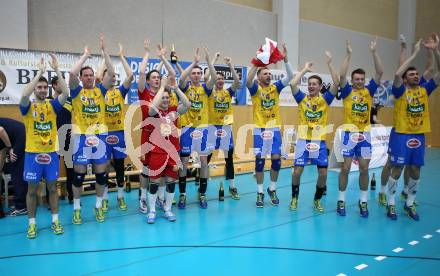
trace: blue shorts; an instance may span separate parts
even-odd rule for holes
[[[24,175],[23,173],[24,180],[30,183],[38,183],[44,178],[48,182],[57,181],[59,174],[59,157],[56,152],[44,153],[33,153],[25,152],[24,171]]]
[[[281,154],[281,148],[282,142],[280,128],[254,128],[253,131],[254,147],[254,151],[257,158],[264,157],[269,154]]]
[[[372,154],[371,136],[370,132],[355,132],[351,133],[348,131],[341,132],[342,138],[342,155],[345,157],[351,157],[351,158],[355,157],[367,159],[370,159]]]
[[[117,131],[109,132],[105,139],[107,146],[107,154],[109,158],[120,159],[126,158],[127,156],[125,152],[126,148],[125,139],[123,130],[119,130],[121,131]]]
[[[180,141],[180,149],[181,147],[180,153],[185,155],[189,155],[194,151],[200,154],[205,155],[209,154],[210,152],[207,141],[208,139],[208,127],[203,128],[183,127],[181,132]]]
[[[389,140],[391,162],[393,166],[415,165],[420,167],[424,165],[425,141],[425,134],[405,134],[397,133],[393,128],[390,134],[390,142]]]
[[[222,150],[226,152],[233,149],[234,147],[232,130],[232,126],[230,125],[210,125],[208,129],[208,148],[212,150]]]
[[[82,134],[78,134],[73,136],[73,141],[74,145],[73,150],[73,163],[82,165],[93,164],[102,164],[108,162],[109,158],[107,152],[107,146],[105,140],[107,134],[88,135]]]
[[[326,142],[324,141],[314,141],[308,140],[298,139],[295,149],[295,155],[294,166],[305,166],[310,164],[315,165],[322,167],[328,167],[328,160]]]

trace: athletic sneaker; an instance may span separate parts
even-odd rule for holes
[[[279,204],[279,200],[276,193],[276,190],[272,191],[268,188],[267,189],[267,193],[269,194],[270,198],[270,202],[273,206],[277,206]]]
[[[320,199],[316,199],[313,201],[314,205],[314,209],[319,212],[322,213],[324,212],[324,208],[321,204]]]
[[[102,209],[104,213],[107,213],[108,211],[109,206],[109,202],[108,199],[103,199],[102,202]]]
[[[168,221],[172,222],[176,221],[176,217],[175,214],[170,211],[165,211],[164,216]]]
[[[29,224],[27,232],[27,237],[28,239],[32,239],[36,238],[37,234],[37,230],[36,225],[35,223],[30,223],[32,224]]]
[[[103,209],[101,208],[94,208],[94,212],[96,220],[101,223],[102,221],[103,223],[105,219]]]
[[[405,202],[404,209],[405,211],[408,216],[409,217],[416,221],[419,221],[420,218],[416,211],[416,209],[415,205],[409,206],[405,205],[407,204]]]
[[[397,216],[396,212],[395,207],[394,205],[387,205],[387,217],[388,217],[392,220],[397,220]]]
[[[239,200],[240,198],[240,196],[238,192],[237,188],[233,187],[235,188],[229,188],[229,192],[231,196],[231,198],[235,200]]]
[[[290,210],[292,211],[296,211],[297,209],[298,198],[296,197],[292,197],[290,204]]]
[[[206,195],[204,194],[199,194],[199,204],[200,208],[205,209],[209,206],[208,205],[206,198]]]
[[[256,206],[258,208],[263,208],[264,206],[264,194],[262,193],[257,193],[257,197]]]
[[[52,222],[51,229],[53,230],[54,234],[59,235],[64,233],[64,230],[59,220],[54,221],[56,222]]]
[[[360,211],[360,216],[364,218],[368,218],[369,214],[367,204],[368,206],[367,202],[361,202],[359,201],[358,203]]]
[[[139,202],[139,211],[142,213],[146,214],[148,211],[148,207],[146,199],[140,199]]]
[[[80,209],[76,209],[73,214],[72,223],[78,225],[82,224],[81,210]]]
[[[337,214],[340,216],[346,216],[345,202],[340,200],[337,203]]]
[[[407,200],[408,194],[403,191],[402,191],[400,195],[400,199],[403,201],[406,201]],[[416,200],[415,199],[413,204],[416,206],[418,206],[418,204]]]
[[[165,200],[163,199],[159,199],[161,198],[157,197],[156,204],[156,206],[159,210],[164,211]]]
[[[156,213],[155,211],[150,211],[147,215],[147,223],[149,224],[153,224],[155,223]]]
[[[185,194],[181,194],[179,195],[178,208],[181,209],[185,209],[186,205],[186,196]]]
[[[124,211],[128,210],[127,209],[127,206],[125,200],[125,198],[123,197],[119,198],[117,198],[118,204],[118,206],[119,210]]]
[[[379,204],[383,206],[387,206],[387,200],[386,193],[383,193],[379,192],[379,195],[378,200]]]

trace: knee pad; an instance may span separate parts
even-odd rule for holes
[[[174,193],[175,191],[175,182],[169,182],[171,183],[167,183],[166,186],[166,191],[169,193]]]
[[[73,182],[73,186],[77,187],[79,187],[77,188],[82,187],[83,181],[84,183],[85,173],[76,173],[75,171]]]
[[[95,175],[96,179],[96,183],[99,185],[106,185],[107,183],[107,177],[106,173],[96,173]]]
[[[266,159],[260,158],[256,158],[255,163],[255,168],[256,172],[262,172],[264,170],[265,160]]]
[[[156,194],[158,190],[159,185],[157,184],[159,183],[153,183],[152,181],[149,185],[149,193],[152,194]]]
[[[271,159],[271,169],[273,169],[275,171],[279,171],[281,167],[281,160],[279,159]]]
[[[122,158],[118,159],[114,159],[114,166],[116,173],[116,179],[118,187],[123,187],[124,183],[124,159]]]

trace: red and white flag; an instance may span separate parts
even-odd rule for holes
[[[266,37],[265,40],[265,44],[260,47],[257,52],[256,58],[253,58],[251,62],[256,66],[259,67],[265,67],[270,64],[274,64],[278,62],[279,61],[284,59],[284,55],[281,53],[277,47],[277,42],[270,39]]]

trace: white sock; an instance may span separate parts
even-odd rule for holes
[[[409,178],[408,187],[408,193],[407,191],[408,196],[406,201],[406,205],[408,206],[412,206],[414,203],[416,197],[417,187],[418,189],[419,180],[414,180],[416,179]]]
[[[385,194],[386,192],[386,183],[385,185],[381,185],[381,188],[380,193]]]
[[[108,199],[108,186],[106,186],[108,185],[104,186],[103,199]]]
[[[264,193],[263,190],[263,184],[257,184],[257,189],[258,193]]]
[[[229,186],[231,189],[235,188],[234,181],[234,179],[230,179],[228,180],[229,182]]]
[[[32,224],[36,224],[36,218],[29,218],[29,225]]]
[[[368,195],[368,191],[362,191],[361,189],[360,194],[360,201],[363,202],[367,202],[368,200],[367,201]]]
[[[342,201],[345,202],[345,195],[346,191],[339,191],[338,197],[338,201]]]
[[[124,187],[118,187],[118,196],[116,197],[120,198],[123,198],[124,196]]]
[[[142,199],[146,200],[147,194],[147,189],[145,188],[141,188],[141,199]]]
[[[409,182],[408,185],[404,185],[403,190],[404,193],[407,194],[408,194],[408,190]],[[412,179],[410,177],[409,183]]]
[[[148,193],[148,200],[150,211],[150,212],[154,212],[156,211],[155,206],[155,205],[157,198],[157,193],[155,194]]]
[[[158,198],[163,201],[165,196],[165,190],[166,186],[159,186],[158,189]]]
[[[98,208],[102,208],[102,203],[103,197],[98,197],[97,195],[96,200],[96,202],[95,207]]]
[[[276,180],[275,182],[273,181],[270,182],[269,190],[271,191],[275,191],[276,189]]]
[[[388,193],[387,197],[388,201],[388,205],[395,205],[395,197],[394,199],[396,189],[397,187],[397,180],[393,179],[390,175],[388,182],[387,183]]]
[[[53,223],[58,220],[58,214],[52,214],[52,221]]]
[[[73,205],[74,209],[75,210],[81,209],[80,199],[76,199],[74,198],[73,202],[74,200],[74,207]]]
[[[168,191],[165,195],[165,203],[164,210],[167,211],[171,211],[172,202],[174,197],[174,193],[168,193]]]

